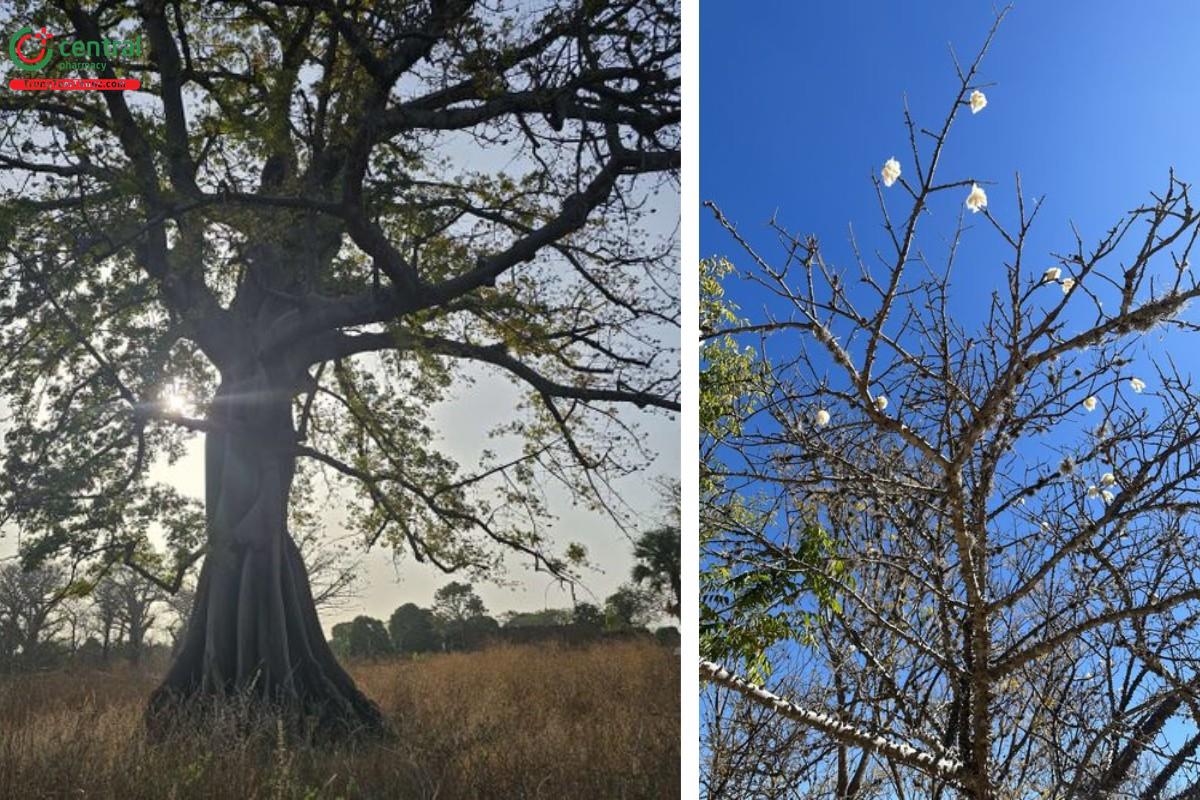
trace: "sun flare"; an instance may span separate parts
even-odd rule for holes
[[[163,410],[169,414],[180,416],[184,415],[188,412],[189,406],[188,400],[178,385],[171,385],[164,389],[160,397],[160,402]]]

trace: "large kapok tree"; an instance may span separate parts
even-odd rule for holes
[[[545,485],[555,480],[595,505],[610,503],[611,479],[646,462],[626,405],[669,413],[678,409],[676,244],[671,225],[645,226],[659,189],[674,193],[679,161],[679,11],[675,2],[375,2],[149,2],[50,3],[4,21],[4,31],[34,24],[65,40],[143,37],[142,60],[112,59],[98,75],[141,78],[137,92],[5,92],[0,102],[3,265],[0,269],[0,407],[7,407],[0,496],[4,523],[21,529],[27,562],[66,553],[78,561],[136,554],[134,536],[165,532],[180,568],[202,557],[195,606],[177,658],[150,705],[156,719],[196,698],[209,700],[248,690],[342,731],[377,728],[380,714],[336,663],[322,633],[301,558],[287,528],[297,466],[310,462],[354,487],[351,519],[368,537],[444,569],[486,569],[512,547],[560,575],[571,565],[547,540]],[[482,463],[461,467],[439,449],[431,413],[489,371],[507,375],[525,391],[499,434],[520,447],[486,451]],[[148,474],[197,430],[206,437],[204,537],[173,521],[182,501]]]

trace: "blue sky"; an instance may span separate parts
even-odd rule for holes
[[[899,158],[908,177],[914,174],[902,113],[905,93],[918,125],[940,126],[958,89],[948,44],[966,64],[974,57],[994,17],[991,3],[942,0],[907,3],[860,0],[852,3],[782,2],[737,3],[708,1],[700,10],[700,199],[714,201],[767,260],[779,263],[782,251],[766,223],[773,217],[794,234],[818,234],[827,261],[851,269],[847,224],[852,223],[865,252],[884,244],[871,178],[889,156]],[[1128,211],[1167,187],[1168,170],[1200,187],[1200,117],[1195,76],[1200,74],[1200,6],[1186,2],[1129,3],[1029,0],[1013,5],[980,71],[990,104],[979,115],[960,114],[939,170],[941,182],[973,177],[988,182],[989,211],[1007,225],[1017,219],[1013,176],[1019,171],[1027,201],[1046,195],[1027,253],[1029,276],[1054,264],[1048,252],[1071,250],[1073,222],[1089,246]],[[955,270],[952,299],[956,318],[970,330],[984,317],[988,295],[1003,280],[1005,248],[981,216],[965,238]],[[747,257],[706,211],[700,213],[700,253],[745,262]],[[1183,371],[1200,372],[1200,359],[1190,333],[1167,337],[1146,336],[1143,351],[1170,350]],[[765,295],[731,281],[726,292],[748,317],[761,319]],[[967,192],[935,198],[933,230],[953,223]],[[895,216],[909,209],[897,186],[888,201]],[[925,237],[935,264],[943,252],[935,237]]]
[[[873,269],[881,269],[872,252],[891,253],[871,179],[890,156],[898,158],[908,179],[917,181],[903,115],[905,96],[918,127],[939,128],[959,89],[950,47],[965,68],[975,56],[995,18],[991,3],[934,1],[907,4],[868,0],[853,3],[760,2],[749,15],[746,4],[708,2],[701,10],[701,200],[712,200],[765,259],[779,266],[784,253],[769,220],[798,236],[817,235],[827,264],[855,276],[848,226],[852,224],[860,249]],[[970,178],[986,183],[989,212],[1011,231],[1018,225],[1015,177],[1019,172],[1027,209],[1037,197],[1045,198],[1025,251],[1024,268],[1028,279],[1059,263],[1049,255],[1073,250],[1073,223],[1088,250],[1129,211],[1166,190],[1171,167],[1179,179],[1200,184],[1200,114],[1193,77],[1200,73],[1200,8],[1180,2],[1156,3],[1152,14],[1118,3],[1070,2],[1015,4],[1001,26],[974,84],[985,86],[989,104],[979,113],[960,112],[938,167],[939,184]],[[1001,288],[1012,251],[982,216],[969,215],[950,286],[951,312],[969,334],[979,334],[993,291]],[[937,271],[943,269],[948,240],[967,194],[966,187],[934,195],[920,226],[913,253],[923,252]],[[1129,373],[1152,381],[1166,350],[1183,373],[1200,373],[1200,351],[1188,340],[1196,334],[1159,331],[1138,340]],[[726,282],[727,295],[751,320],[792,313],[752,283]],[[700,255],[724,255],[745,266],[749,259],[706,210],[700,208]],[[1067,313],[1069,335],[1095,316],[1087,297],[1078,296]],[[897,225],[911,206],[900,185],[883,191]],[[1146,229],[1140,222],[1102,271],[1112,275]],[[792,346],[788,337],[775,337],[768,346],[773,361]],[[1115,291],[1094,279],[1087,286],[1114,307]],[[1176,274],[1162,257],[1149,267],[1156,280]],[[1034,299],[1045,306],[1062,298],[1048,287]],[[920,140],[923,163],[928,163],[930,139]],[[852,299],[862,287],[853,279],[846,284]],[[862,308],[875,308],[874,298],[862,298]],[[1184,318],[1198,321],[1194,308]]]
[[[765,246],[772,240],[764,225],[774,212],[790,230],[818,233],[832,256],[844,256],[848,222],[863,236],[877,232],[878,211],[868,178],[892,154],[906,163],[907,142],[901,113],[904,92],[919,123],[936,124],[943,118],[956,81],[946,45],[952,42],[961,60],[969,60],[981,43],[992,18],[991,3],[940,0],[914,3],[864,1],[850,3],[780,2],[744,3],[708,2],[701,8],[701,199],[716,201],[747,236]],[[1199,113],[1195,77],[1200,71],[1200,10],[1186,2],[1155,2],[1153,11],[1126,3],[1066,2],[1016,4],[1003,25],[982,70],[990,105],[978,115],[961,117],[943,163],[943,178],[973,176],[999,182],[988,187],[991,210],[1002,218],[1012,210],[1012,176],[1019,170],[1027,196],[1047,195],[1031,252],[1037,255],[1070,242],[1069,220],[1076,222],[1087,240],[1095,238],[1124,211],[1165,185],[1169,166],[1185,181],[1200,181]],[[701,255],[735,254],[729,239],[701,212]],[[968,313],[975,295],[961,298]]]

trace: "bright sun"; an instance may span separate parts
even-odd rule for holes
[[[187,400],[183,393],[178,385],[169,385],[162,393],[160,400],[164,410],[168,413],[175,415],[182,415],[186,413],[188,408]]]

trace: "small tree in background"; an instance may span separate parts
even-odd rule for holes
[[[439,648],[440,642],[436,621],[433,612],[411,603],[406,603],[397,608],[389,618],[388,629],[393,648],[398,654],[413,654],[433,651]]]
[[[660,495],[666,508],[660,524],[642,534],[635,543],[634,554],[636,561],[631,577],[635,583],[644,585],[663,596],[665,609],[672,616],[679,617],[681,588],[680,501],[680,482],[672,479],[660,482]]]
[[[119,619],[121,602],[117,588],[111,580],[103,579],[95,585],[90,595],[93,614],[93,622],[100,647],[100,657],[103,662],[107,662],[115,645],[119,645],[123,638],[123,632]]]
[[[486,608],[471,584],[456,581],[452,581],[435,591],[433,607],[433,612],[438,619],[444,623],[453,622],[461,622],[472,617],[480,616],[486,613]]]
[[[603,626],[605,619],[604,612],[600,607],[590,603],[582,602],[576,604],[572,613],[572,620],[574,624],[590,627],[599,628]]]
[[[62,602],[69,592],[69,582],[67,572],[59,565],[49,564],[33,569],[25,569],[18,563],[9,562],[0,566],[0,666],[36,667],[47,653],[51,639],[64,623],[59,611]]]
[[[342,658],[380,658],[393,653],[392,644],[387,631],[382,621],[365,615],[359,615],[349,622],[340,623],[332,627],[331,647]]]
[[[625,584],[605,600],[605,627],[615,630],[644,627],[655,615],[659,605],[657,594],[634,585]]]
[[[639,562],[633,567],[632,576],[635,583],[645,586],[665,599],[665,610],[673,616],[679,617],[681,588],[680,547],[680,528],[678,522],[673,525],[666,525],[649,530],[642,534],[636,542],[634,553]]]
[[[486,616],[486,607],[469,583],[453,581],[436,590],[434,597],[433,613],[438,623],[442,639],[448,649],[457,650],[466,649],[479,643],[499,623]]]
[[[174,594],[167,594],[165,600],[170,612],[170,621],[168,629],[172,644],[172,651],[178,648],[189,619],[194,607],[195,597],[195,587],[193,582],[185,581]]]
[[[116,643],[122,646],[125,655],[131,663],[137,664],[141,658],[145,637],[157,619],[156,607],[165,599],[166,594],[160,587],[128,568],[117,567],[94,590],[99,593],[97,605],[105,634],[104,642],[106,655],[110,644],[108,636],[110,626],[114,627],[117,634]]]

